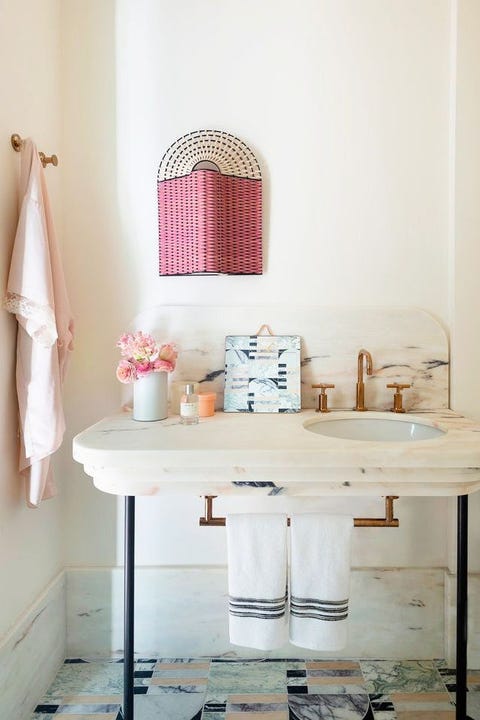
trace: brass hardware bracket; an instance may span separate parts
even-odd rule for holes
[[[54,166],[58,166],[58,157],[54,154],[50,156],[46,156],[44,152],[39,152],[39,157],[44,168],[45,168],[47,164],[51,164]],[[11,135],[11,144],[13,148],[16,152],[20,152],[23,146],[23,140],[19,134],[16,133]]]
[[[354,527],[378,527],[395,528],[399,527],[399,520],[394,517],[394,500],[398,499],[398,496],[385,496],[385,517],[381,518],[354,518]],[[205,516],[199,518],[199,525],[203,527],[220,527],[226,525],[226,517],[215,517],[213,514],[213,501],[218,496],[210,495],[204,496],[205,504]],[[287,518],[287,525],[290,525],[290,518]]]

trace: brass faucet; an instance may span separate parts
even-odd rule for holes
[[[364,357],[366,360],[366,369],[367,375],[371,376],[373,372],[372,358],[370,352],[364,349],[360,349],[358,355],[358,375],[356,387],[356,405],[354,410],[359,411],[366,411],[367,409],[364,403],[364,391],[365,389],[363,377],[364,361]]]

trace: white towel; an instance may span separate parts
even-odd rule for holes
[[[339,650],[345,647],[347,640],[347,625],[350,573],[350,553],[353,518],[345,515],[313,514],[291,516],[291,561],[290,640],[292,644],[315,650]]]
[[[287,640],[286,594],[287,572],[287,520],[284,514],[233,514],[227,516],[227,528],[230,641],[234,644],[265,650],[281,647]]]

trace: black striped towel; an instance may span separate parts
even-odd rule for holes
[[[350,576],[350,552],[353,518],[349,516],[320,514],[292,515],[291,524],[291,567],[290,640],[293,644],[315,650],[339,650],[346,646],[347,639],[347,625]]]
[[[286,624],[286,603],[287,547],[286,543],[287,529],[286,514],[235,514],[227,516],[227,527],[230,641],[235,644],[265,650],[281,647],[287,641]]]

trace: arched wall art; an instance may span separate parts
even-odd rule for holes
[[[169,147],[162,159],[158,172],[159,268],[160,275],[226,274],[262,274],[262,182],[259,164],[254,154],[243,141],[224,131],[212,130],[199,130],[181,137]]]

